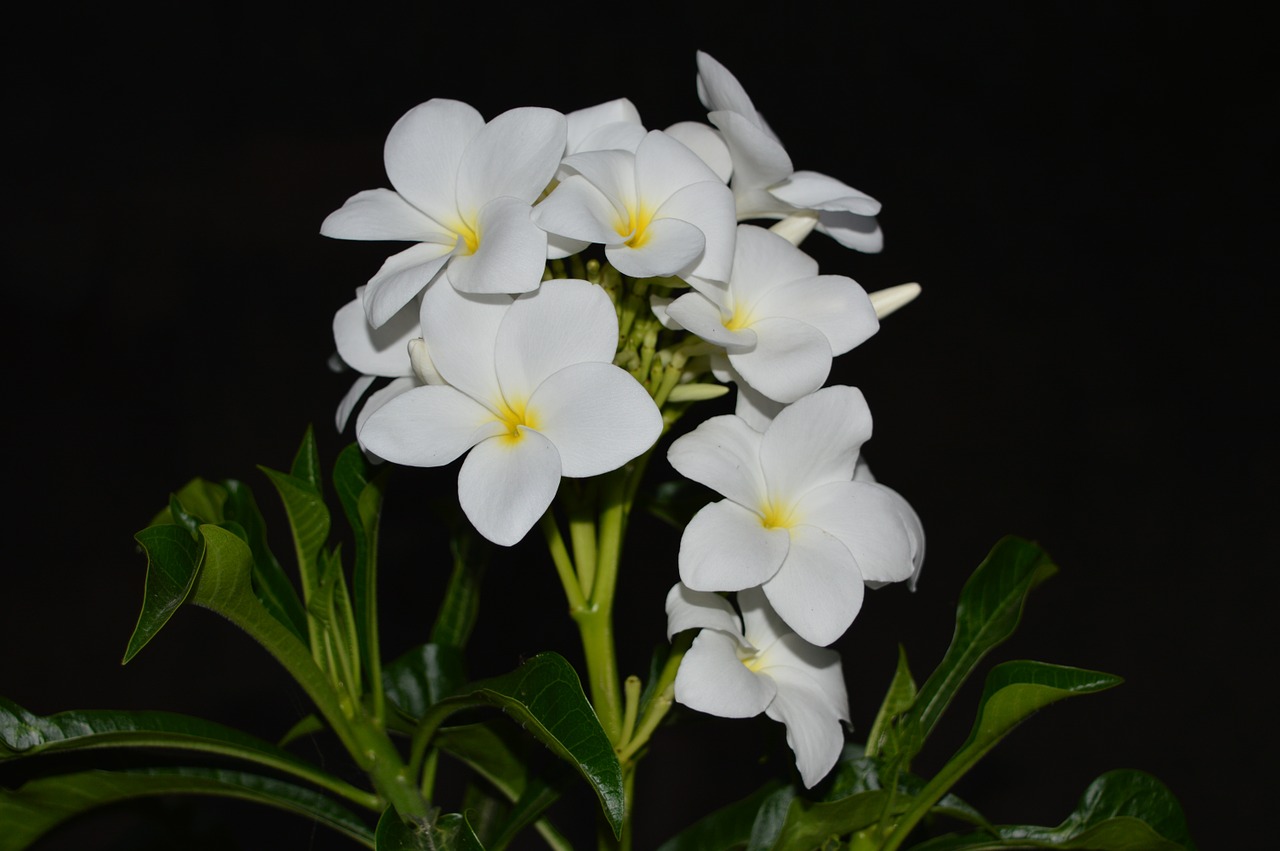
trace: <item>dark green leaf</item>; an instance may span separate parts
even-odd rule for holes
[[[798,797],[791,802],[786,819],[772,847],[772,851],[805,851],[822,846],[828,839],[864,829],[878,823],[887,809],[892,816],[905,810],[910,802],[909,798],[891,795],[886,789],[859,793],[835,801],[816,803]]]
[[[0,762],[48,754],[109,748],[159,749],[213,754],[246,761],[278,770],[339,793],[362,805],[373,805],[375,795],[355,788],[276,746],[235,729],[214,722],[174,713],[151,711],[118,711],[102,710],[68,711],[45,717],[38,716],[0,697]]]
[[[660,483],[650,491],[641,491],[637,496],[636,505],[678,529],[684,529],[696,513],[711,502],[719,498],[717,493],[705,486],[687,479],[682,479]]]
[[[306,619],[304,610],[296,590],[269,546],[265,521],[249,487],[237,480],[224,481],[227,495],[225,510],[226,519],[239,525],[253,555],[253,584],[255,592],[266,608],[301,639],[306,635]]]
[[[749,840],[756,817],[763,803],[781,789],[778,781],[772,781],[747,797],[711,813],[662,844],[657,851],[730,851],[745,847]]]
[[[153,638],[188,597],[193,587],[204,552],[203,539],[198,540],[179,525],[154,525],[136,533],[135,538],[147,555],[147,570],[142,608],[137,623],[128,643],[122,662],[127,663]]]
[[[313,427],[308,425],[301,443],[293,460],[290,472],[293,477],[307,483],[318,495],[322,491],[322,474],[317,445],[315,440]]]
[[[306,480],[260,466],[274,485],[284,505],[291,529],[304,599],[309,602],[316,591],[320,581],[319,556],[330,532],[330,516],[319,489]]]
[[[905,750],[899,740],[904,727],[890,723],[910,708],[916,699],[917,687],[908,665],[905,648],[899,644],[898,661],[894,676],[883,700],[867,739],[866,750],[867,756],[875,757],[884,750],[886,756],[892,757]],[[905,743],[908,748],[919,748],[919,743]],[[914,725],[909,725],[911,730],[919,729]],[[884,741],[888,737],[892,737],[892,741]]]
[[[746,851],[766,851],[772,847],[780,834],[792,802],[797,797],[796,790],[789,785],[776,790],[762,801],[751,828]]]
[[[175,497],[180,512],[200,522],[211,523],[220,523],[225,519],[224,508],[228,496],[225,486],[197,477],[188,482],[175,494],[171,496],[169,507],[157,514],[150,525],[175,523],[181,525],[185,521],[174,512]],[[194,528],[188,525],[189,530],[194,533]]]
[[[355,629],[360,641],[361,657],[368,671],[377,671],[381,659],[377,632],[377,543],[384,489],[390,466],[376,476],[358,444],[349,444],[340,454],[334,468],[334,486],[353,534],[355,549],[353,579]]]
[[[620,834],[625,804],[620,765],[611,743],[583,692],[577,675],[572,666],[556,653],[543,653],[534,657],[510,674],[469,684],[456,695],[437,702],[428,712],[423,724],[428,729],[452,712],[470,707],[486,705],[500,708],[579,772],[593,788],[616,835]]]
[[[435,846],[430,843],[430,827],[424,824],[410,824],[405,822],[393,808],[388,807],[383,813],[378,822],[375,833],[375,851],[431,851]]]
[[[387,697],[401,712],[414,721],[420,720],[431,705],[453,693],[465,680],[462,653],[457,647],[424,644],[408,651],[383,670],[383,682]]]
[[[468,642],[478,614],[483,577],[487,566],[491,545],[477,534],[469,522],[461,517],[452,517],[450,543],[453,565],[452,572],[431,635],[432,644],[447,645],[462,649]]]
[[[326,727],[322,720],[312,712],[301,719],[290,728],[279,740],[278,746],[283,747],[301,738],[324,731]]]
[[[943,659],[921,688],[915,704],[903,719],[903,724],[918,726],[918,732],[904,736],[904,741],[924,741],[960,687],[985,655],[1009,637],[1017,627],[1028,592],[1054,574],[1057,569],[1042,550],[1034,543],[1009,535],[997,543],[963,588],[957,608],[957,621],[953,639]]]
[[[170,768],[126,771],[91,771],[48,776],[32,780],[15,790],[0,788],[0,823],[6,826],[0,833],[0,851],[20,851],[63,821],[98,806],[129,799],[148,796],[196,794],[237,798],[288,810],[332,828],[369,847],[373,847],[373,835],[366,824],[351,812],[312,790],[276,779],[237,771],[197,768]]]

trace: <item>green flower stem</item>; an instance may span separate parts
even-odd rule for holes
[[[551,509],[547,509],[540,522],[554,564],[565,592],[571,613],[584,608],[585,602],[574,567]]]
[[[433,797],[439,754],[439,748],[430,748],[425,755],[421,771],[420,793],[423,799],[430,801]]]
[[[575,483],[581,489],[569,488],[566,499],[569,518],[570,538],[580,589],[584,597],[590,598],[595,577],[597,560],[597,541],[594,509],[596,490],[594,479],[586,479]]]
[[[674,682],[680,663],[691,644],[694,637],[694,631],[685,631],[674,637],[670,654],[650,690],[650,696],[640,711],[640,716],[633,734],[618,751],[618,756],[625,766],[646,744],[674,703]]]
[[[641,691],[641,682],[638,676],[631,675],[626,678],[624,685],[624,712],[622,732],[620,738],[621,742],[627,742],[632,738],[635,728]]]
[[[960,750],[928,783],[912,800],[911,806],[902,814],[892,832],[881,847],[881,851],[896,851],[916,826],[957,781],[998,743],[998,737],[985,743],[972,743]]]
[[[306,692],[360,768],[370,776],[376,791],[406,817],[425,817],[427,806],[410,782],[403,761],[385,731],[365,716],[358,702],[345,692],[336,690],[309,650],[296,635],[275,618],[259,603],[250,585],[248,568],[246,564],[242,569],[206,570],[202,573],[192,601],[217,612],[243,629],[275,658]],[[239,543],[232,533],[206,524],[200,530],[212,546],[219,544],[218,551],[225,551],[229,545],[222,538]]]

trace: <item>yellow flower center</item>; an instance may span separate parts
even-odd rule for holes
[[[770,502],[765,505],[761,514],[761,525],[768,529],[783,528],[789,528],[798,524],[791,506],[781,506]]]
[[[506,427],[507,433],[498,436],[507,441],[519,441],[523,435],[519,426],[536,429],[535,419],[527,407],[527,402],[509,403],[503,399],[499,413],[499,420]]]
[[[615,230],[620,236],[627,237],[624,244],[632,248],[639,248],[647,242],[648,237],[647,228],[653,218],[654,211],[642,205],[638,209],[628,207],[626,220],[619,218],[615,226]]]
[[[469,255],[474,254],[478,248],[480,241],[478,223],[474,224],[476,217],[473,215],[469,217],[460,217],[452,224],[451,229],[457,237],[457,244],[465,247],[462,253]]]
[[[735,304],[732,311],[730,318],[723,323],[725,328],[732,331],[741,330],[750,326],[753,318],[750,310],[746,308],[741,304]]]

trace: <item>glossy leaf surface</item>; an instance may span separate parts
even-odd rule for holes
[[[450,713],[475,706],[490,706],[499,708],[576,769],[594,790],[615,834],[620,833],[624,809],[621,769],[612,745],[584,694],[576,672],[566,660],[554,653],[544,653],[533,657],[513,673],[468,684],[459,693],[432,706],[423,722],[425,727],[436,724]]]
[[[98,806],[144,796],[197,794],[238,798],[294,812],[347,835],[367,847],[373,848],[373,834],[362,820],[349,811],[314,791],[277,779],[237,771],[191,768],[169,768],[126,771],[90,771],[41,777],[30,781],[15,790],[0,789],[0,823],[6,827],[0,834],[0,851],[19,851],[65,820]]]
[[[154,525],[140,531],[134,537],[147,555],[147,570],[142,608],[137,623],[128,643],[122,662],[127,663],[158,633],[190,595],[204,553],[204,544],[180,525]]]

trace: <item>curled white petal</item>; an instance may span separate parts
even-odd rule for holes
[[[743,634],[741,621],[729,601],[719,594],[711,592],[695,591],[678,582],[668,593],[665,606],[668,619],[667,634],[668,640],[679,632],[689,629],[717,629],[730,634],[739,636]]]

